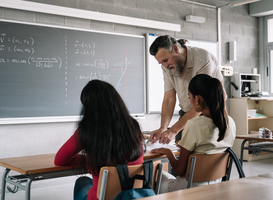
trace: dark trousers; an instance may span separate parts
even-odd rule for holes
[[[89,177],[83,176],[81,177],[80,177],[76,180],[74,188],[74,200],[87,200],[88,193],[93,184],[93,182],[91,178]]]

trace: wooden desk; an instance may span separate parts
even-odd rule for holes
[[[257,153],[257,154],[260,152],[266,152],[273,153],[273,151],[268,149],[272,149],[273,147],[273,139],[267,138],[263,138],[259,137],[259,134],[250,134],[246,135],[236,135],[236,139],[243,139],[243,141],[241,145],[240,160],[242,166],[243,162],[243,151],[245,150],[249,150],[253,152],[254,154]],[[247,141],[251,141],[266,142],[270,142],[268,143],[259,143],[255,145],[249,145],[245,146],[245,144]]]
[[[143,200],[181,200],[179,199],[188,200],[219,200],[217,199],[226,200],[234,200],[238,199],[255,200],[259,199],[262,200],[271,200],[273,195],[272,184],[273,186],[273,179],[269,178],[254,176],[255,177],[250,177],[233,180],[228,181],[206,186],[201,186],[193,188],[181,190],[149,197],[143,198]]]
[[[55,166],[54,163],[55,154],[46,154],[44,155],[26,156],[22,157],[8,158],[4,159],[0,159],[0,165],[6,168],[4,171],[2,179],[1,196],[1,200],[5,200],[5,195],[6,183],[10,184],[25,191],[25,199],[28,200],[30,199],[30,188],[32,181],[43,180],[53,178],[63,177],[67,176],[76,175],[80,173],[80,169],[84,166]],[[21,175],[17,175],[9,176],[8,175],[11,170],[21,173]]]
[[[30,200],[30,193],[31,185],[32,181],[43,180],[53,178],[63,177],[67,176],[76,175],[80,173],[84,167],[79,165],[77,166],[55,166],[54,163],[55,154],[46,154],[40,155],[29,156],[10,158],[0,159],[0,166],[5,167],[2,179],[1,196],[1,200],[5,200],[5,196],[6,182],[25,191],[25,200]],[[144,160],[155,159],[159,159],[166,158],[166,155],[157,154],[149,152],[144,153]],[[8,175],[11,170],[21,173],[21,175],[17,175],[11,176]],[[174,154],[179,155],[179,151]]]
[[[236,139],[241,139],[254,140],[262,142],[270,141],[273,142],[273,139],[267,138],[265,138],[259,137],[259,134],[249,134],[247,135],[236,135]]]

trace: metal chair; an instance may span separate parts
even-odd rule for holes
[[[190,155],[187,167],[186,176],[186,180],[188,181],[187,188],[191,188],[192,186],[192,182],[202,182],[215,180],[221,178],[223,182],[229,180],[233,162],[234,160],[237,170],[238,170],[239,178],[241,178],[245,177],[245,175],[239,160],[235,153],[234,152],[231,148],[227,148],[225,152],[217,154],[192,154]]]

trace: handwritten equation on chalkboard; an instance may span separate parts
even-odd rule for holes
[[[0,84],[6,87],[0,86],[0,118],[54,116],[79,115],[80,102],[79,99],[81,90],[89,80],[98,79],[109,82],[116,88],[124,100],[131,113],[144,113],[144,46],[143,37],[136,37],[121,35],[117,35],[79,30],[74,30],[6,22],[0,22]]]

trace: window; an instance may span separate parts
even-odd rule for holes
[[[264,46],[264,67],[265,87],[265,91],[268,91],[271,95],[272,97],[273,93],[273,15],[272,15],[264,18],[265,21],[264,22],[265,27],[264,28],[265,33]]]
[[[269,50],[268,55],[269,53],[269,65],[270,79],[270,88],[269,86],[270,90],[270,93],[273,93],[273,80],[272,82],[273,76],[273,50]]]
[[[268,37],[267,42],[269,43],[273,42],[273,18],[269,19],[268,18],[267,23],[268,30],[267,33],[268,36],[267,39]]]

